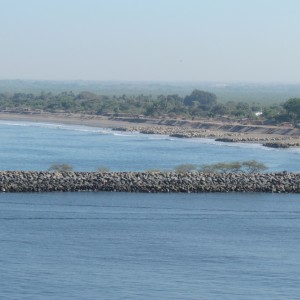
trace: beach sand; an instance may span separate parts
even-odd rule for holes
[[[0,115],[0,120],[19,121],[35,122],[40,123],[40,122],[47,123],[64,124],[81,125],[94,127],[105,128],[109,128],[124,127],[124,128],[132,126],[131,122],[112,120],[105,116],[93,116],[77,114],[59,113],[52,114],[50,113],[42,113],[36,114],[32,113],[28,114],[24,113],[5,113],[1,112]]]
[[[24,121],[42,123],[67,124],[88,126],[102,128],[121,128],[130,131],[139,131],[143,133],[162,134],[188,138],[193,137],[197,137],[217,139],[226,142],[251,142],[264,144],[268,141],[270,147],[300,147],[300,142],[299,135],[300,129],[288,127],[264,126],[259,126],[235,124],[218,123],[210,122],[190,121],[151,119],[131,119],[131,122],[126,120],[126,118],[111,118],[107,116],[90,115],[86,115],[70,113],[35,113],[31,112],[15,113],[0,112],[0,120],[20,121]]]

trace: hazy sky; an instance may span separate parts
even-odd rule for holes
[[[300,0],[294,0],[69,0],[0,0],[0,79],[59,79],[159,81],[212,81],[227,82],[231,81],[272,82],[300,82]]]

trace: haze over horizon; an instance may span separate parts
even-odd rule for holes
[[[0,4],[0,36],[3,43],[0,49],[1,64],[0,79],[116,81],[213,82],[225,82],[300,83],[300,69],[299,64],[300,42],[298,38],[300,34],[300,0],[253,0],[249,1],[227,0],[205,1],[193,0],[159,0],[155,1],[131,0],[112,0],[108,1],[96,0],[43,0],[2,0]]]

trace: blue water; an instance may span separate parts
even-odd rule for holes
[[[300,289],[300,205],[299,196],[294,195],[250,194],[158,194],[154,196],[149,194],[97,193],[55,193],[51,194],[1,194],[0,202],[0,299],[187,299],[222,299],[226,300],[255,299],[273,300],[280,299],[299,299]]]
[[[93,171],[100,167],[105,166],[115,171],[129,171],[136,170],[141,171],[151,169],[163,169],[170,170],[180,164],[190,163],[198,165],[217,162],[244,160],[257,160],[263,162],[269,167],[269,171],[291,171],[300,172],[300,149],[272,149],[256,144],[227,143],[215,142],[209,139],[177,139],[166,136],[146,135],[135,133],[128,133],[114,132],[108,129],[103,129],[81,126],[75,126],[20,122],[0,121],[0,170],[47,170],[52,163],[67,163],[73,166],[77,171]]]
[[[0,198],[0,299],[170,299],[236,300],[249,299],[298,299],[300,292],[300,195],[230,193],[226,194],[135,194],[113,193],[77,193],[9,194],[1,193]],[[268,165],[270,171],[290,170],[300,171],[300,153],[298,149],[280,150],[264,148],[260,145],[246,144],[224,144],[202,139],[183,140],[161,136],[120,133],[105,129],[76,126],[0,121],[0,170],[45,170],[53,163],[69,163],[77,170],[94,170],[100,166],[107,166],[114,170],[172,169],[176,164],[187,163],[203,164],[212,162],[256,159]]]

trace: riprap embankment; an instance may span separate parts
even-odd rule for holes
[[[254,192],[283,193],[300,193],[300,173],[265,173],[257,174],[235,173],[218,173],[214,174],[197,172],[185,173],[163,172],[61,172],[17,171],[2,171],[0,174],[0,191],[5,192],[53,192],[102,191],[155,193],[180,192],[198,193],[203,192]]]

